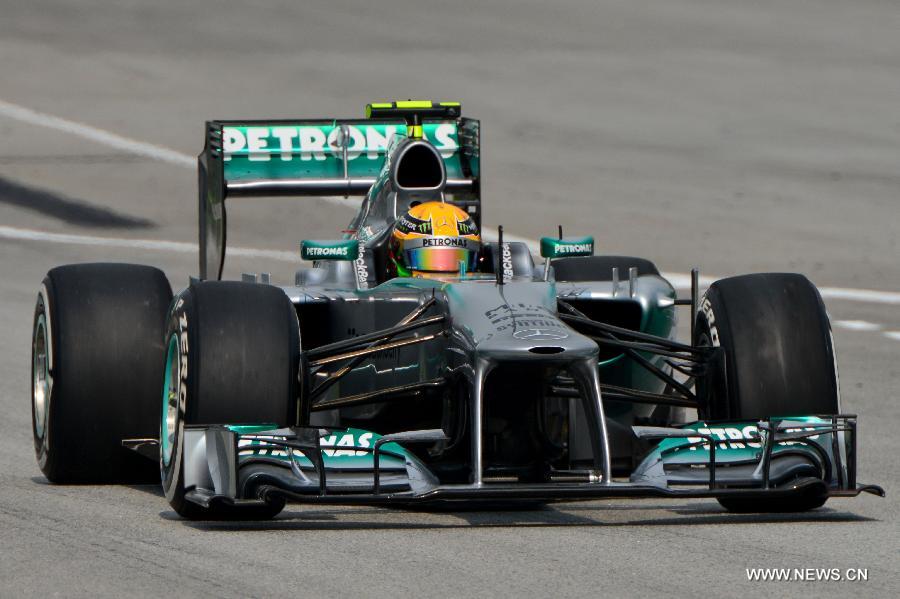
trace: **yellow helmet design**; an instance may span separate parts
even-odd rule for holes
[[[398,276],[426,276],[430,273],[460,273],[462,263],[466,271],[474,270],[481,246],[481,240],[477,227],[469,215],[458,207],[440,201],[431,201],[414,206],[397,220],[392,234],[391,247],[391,260]]]

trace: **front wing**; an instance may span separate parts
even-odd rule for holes
[[[558,471],[546,483],[484,482],[480,484],[441,484],[433,473],[404,446],[415,443],[432,443],[443,438],[442,431],[413,431],[384,436],[355,429],[322,429],[303,427],[269,430],[264,426],[230,426],[196,427],[185,429],[184,464],[186,499],[205,507],[218,503],[240,506],[256,506],[279,497],[293,502],[314,504],[405,505],[469,502],[567,501],[612,498],[739,498],[852,497],[864,492],[885,496],[881,487],[856,483],[856,416],[809,416],[751,422],[693,423],[679,428],[633,427],[637,438],[659,441],[627,481],[605,480],[594,471]]]

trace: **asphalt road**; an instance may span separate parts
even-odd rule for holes
[[[659,1],[511,2],[253,2],[237,8],[220,2],[0,0],[0,332],[0,596],[214,595],[219,596],[577,596],[858,594],[879,597],[900,595],[897,385],[900,380],[900,111],[900,9],[893,1]],[[594,234],[602,252],[647,255],[668,272],[685,272],[696,263],[710,275],[779,270],[801,271],[821,286],[851,291],[826,299],[835,327],[845,412],[860,414],[860,480],[884,484],[889,497],[832,500],[825,508],[799,516],[730,516],[711,501],[616,501],[513,512],[414,513],[379,509],[288,509],[272,523],[190,523],[177,519],[155,487],[50,486],[35,465],[29,428],[29,350],[34,297],[44,273],[55,264],[112,259],[151,263],[164,268],[175,288],[196,271],[196,255],[178,243],[134,248],[126,240],[106,246],[84,244],[97,237],[192,242],[196,234],[195,174],[187,157],[201,150],[203,121],[207,118],[360,116],[366,101],[410,97],[460,99],[466,113],[483,119],[485,222],[530,239],[554,231],[558,222],[571,234]],[[235,202],[229,209],[229,242],[251,249],[293,251],[299,239],[339,229],[349,221],[350,209],[333,201],[266,199]],[[745,567],[868,568],[868,582],[748,582]],[[285,281],[293,265],[249,256],[229,261],[226,274],[268,270]],[[163,160],[140,143],[161,146]],[[52,122],[28,110],[67,120]]]

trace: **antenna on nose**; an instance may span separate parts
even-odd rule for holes
[[[503,246],[504,248],[503,239],[503,227],[501,224],[498,228],[498,249],[496,273],[497,285],[503,285],[504,283],[505,276],[503,268]]]

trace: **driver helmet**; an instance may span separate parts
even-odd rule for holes
[[[460,273],[463,264],[466,273],[475,269],[481,247],[481,239],[477,228],[471,217],[464,210],[441,201],[432,201],[416,205],[399,217],[392,232],[390,260],[397,277],[429,277]]]

